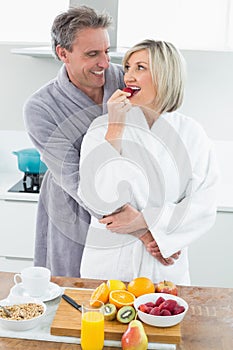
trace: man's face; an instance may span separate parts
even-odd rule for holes
[[[92,29],[93,28],[88,28],[81,31],[74,42],[72,52],[65,50],[65,56],[60,58],[66,65],[67,71],[70,79],[74,85],[75,85],[87,94],[92,90],[103,86],[105,82],[105,71],[109,66],[109,57],[108,53],[110,44],[109,41],[109,36],[107,30],[102,28]]]

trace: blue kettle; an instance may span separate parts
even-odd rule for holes
[[[37,174],[45,173],[47,169],[47,166],[41,161],[39,152],[34,148],[27,148],[29,149],[24,149],[17,151],[11,152],[18,157],[18,169],[24,173]]]

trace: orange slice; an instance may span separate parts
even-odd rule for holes
[[[137,297],[144,294],[153,293],[155,292],[155,287],[154,283],[148,278],[146,277],[140,277],[136,278],[129,283],[126,289]]]
[[[121,280],[117,280],[111,279],[113,280],[109,280],[107,281],[107,285],[108,287],[110,292],[114,290],[126,290],[126,286]]]
[[[108,301],[109,294],[109,290],[106,283],[104,282],[103,281],[92,293],[90,299],[90,305],[93,306],[97,306],[97,303],[94,303],[98,300],[104,302],[102,303],[107,303]]]
[[[135,298],[135,296],[131,293],[129,291],[123,290],[113,290],[115,291],[111,291],[109,295],[109,302],[113,304],[118,308],[120,308],[124,306],[129,306],[133,305]]]

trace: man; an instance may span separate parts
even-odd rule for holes
[[[123,72],[121,66],[110,64],[108,52],[110,44],[107,30],[111,23],[111,17],[107,14],[98,14],[89,7],[82,6],[77,8],[73,8],[55,18],[52,28],[52,46],[56,57],[64,63],[55,79],[49,82],[30,97],[24,106],[24,117],[27,130],[35,146],[40,152],[43,160],[49,168],[44,177],[39,198],[37,220],[34,264],[38,266],[46,266],[51,269],[52,275],[62,275],[80,277],[79,269],[83,248],[90,219],[90,215],[81,207],[77,192],[79,177],[79,155],[82,138],[93,119],[106,112],[106,103],[108,99],[117,88],[123,88]]]

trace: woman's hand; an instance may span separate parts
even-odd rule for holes
[[[112,146],[117,149],[116,150],[120,152],[121,146],[121,140],[125,125],[126,113],[130,110],[131,106],[129,99],[127,97],[131,96],[131,94],[118,89],[113,94],[110,98],[107,103],[108,109],[108,127],[107,132],[104,138],[113,145]]]
[[[166,266],[173,265],[174,263],[174,259],[178,259],[181,252],[180,251],[174,254],[170,257],[168,258],[164,258],[161,253],[159,248],[150,231],[147,231],[144,235],[140,236],[140,239],[143,243],[147,249],[150,254],[162,264]]]
[[[117,89],[109,99],[107,102],[108,110],[108,115],[109,125],[114,124],[124,124],[125,120],[125,115],[127,111],[131,108],[131,104],[128,98],[126,98],[131,96],[130,92],[125,92],[119,89]]]
[[[163,257],[158,246],[158,245],[155,240],[151,240],[146,246],[148,252],[165,266],[169,265],[173,265],[175,261],[173,260],[177,260],[179,257],[181,253],[181,251],[179,251],[170,256],[171,257],[165,258]]]
[[[140,235],[145,234],[148,230],[147,225],[143,216],[142,213],[129,204],[125,204],[119,212],[109,215],[99,220],[99,222],[106,225],[106,229],[107,229],[113,232],[125,234],[132,234],[140,237]]]

